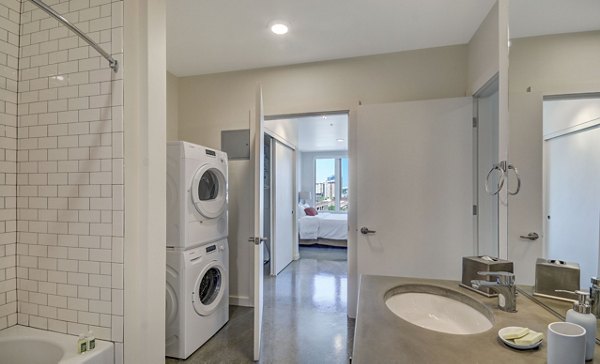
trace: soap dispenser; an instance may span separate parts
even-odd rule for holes
[[[568,292],[577,295],[577,302],[574,302],[573,309],[568,309],[566,316],[566,321],[572,323],[582,326],[586,331],[586,353],[585,357],[586,361],[594,358],[595,341],[597,326],[596,317],[591,312],[591,306],[589,300],[589,292],[578,290],[574,292],[562,290],[557,290],[557,292]]]

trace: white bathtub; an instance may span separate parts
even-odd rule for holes
[[[96,340],[96,349],[79,355],[76,350],[78,337],[76,336],[41,330],[17,325],[0,331],[0,363],[21,364],[77,364],[81,363],[92,364],[114,364],[114,347],[113,343],[99,340]]]

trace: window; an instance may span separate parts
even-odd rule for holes
[[[319,158],[315,159],[315,208],[320,211],[341,212],[347,212],[348,208],[348,160],[345,156],[338,158]]]

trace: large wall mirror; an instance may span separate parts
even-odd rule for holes
[[[576,262],[582,265],[580,288],[587,290],[590,286],[590,276],[598,274],[600,217],[600,182],[593,182],[594,187],[587,190],[580,184],[599,177],[600,166],[600,127],[592,121],[600,116],[589,111],[588,124],[549,138],[547,123],[550,118],[562,118],[560,108],[547,107],[553,101],[583,99],[578,109],[577,101],[566,114],[578,116],[586,113],[586,99],[600,98],[600,4],[597,0],[516,0],[510,2],[509,114],[510,118],[509,159],[519,170],[523,184],[520,194],[511,197],[508,210],[508,257],[514,264],[518,284],[534,285],[537,257],[550,258]],[[563,169],[557,174],[549,170],[550,154],[562,160],[562,164],[570,168],[582,163],[581,176],[569,169]],[[563,145],[571,136],[575,136],[572,149],[565,149],[557,144],[549,144],[549,140],[559,140]],[[584,132],[590,132],[583,140],[579,140]],[[548,205],[561,208],[552,212]],[[574,213],[566,213],[570,207]],[[588,220],[582,228],[582,220]],[[575,212],[584,213],[579,217]]]

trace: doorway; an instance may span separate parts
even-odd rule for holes
[[[265,117],[265,208],[265,235],[270,238],[265,249],[267,256],[264,269],[263,354],[284,360],[291,350],[302,353],[306,361],[346,362],[351,353],[355,321],[347,317],[348,258],[347,254],[348,169],[348,112],[305,114]],[[276,211],[285,211],[288,201],[292,201],[293,219],[291,233],[281,225],[282,218]],[[277,335],[277,327],[289,327],[294,340],[281,340]],[[288,183],[287,174],[293,174],[293,192],[288,194],[280,186]],[[288,237],[293,241],[292,261],[288,263],[289,256],[283,257],[278,252],[289,252]],[[293,161],[288,158],[288,151],[293,151]],[[280,343],[275,346],[264,344],[271,341]],[[294,167],[293,173],[287,168],[291,163]]]
[[[347,256],[349,176],[348,145],[348,112],[332,112],[330,113],[285,115],[265,118],[265,233],[270,239],[265,252],[268,256],[265,263],[270,265],[269,271],[271,275],[277,275],[289,262],[289,250],[288,239],[290,235],[293,243],[292,260],[300,260],[302,251],[310,251],[312,255],[321,251],[326,255],[337,249],[342,253],[335,254]],[[287,207],[290,197],[294,205],[292,209],[294,218],[291,229],[286,229],[282,219],[287,223]],[[286,176],[293,174],[293,192],[291,197],[286,190],[276,187],[289,182]],[[292,162],[287,154],[289,150],[293,151]],[[275,254],[276,250],[284,253],[282,258]],[[289,164],[294,164],[294,171],[289,171]]]

